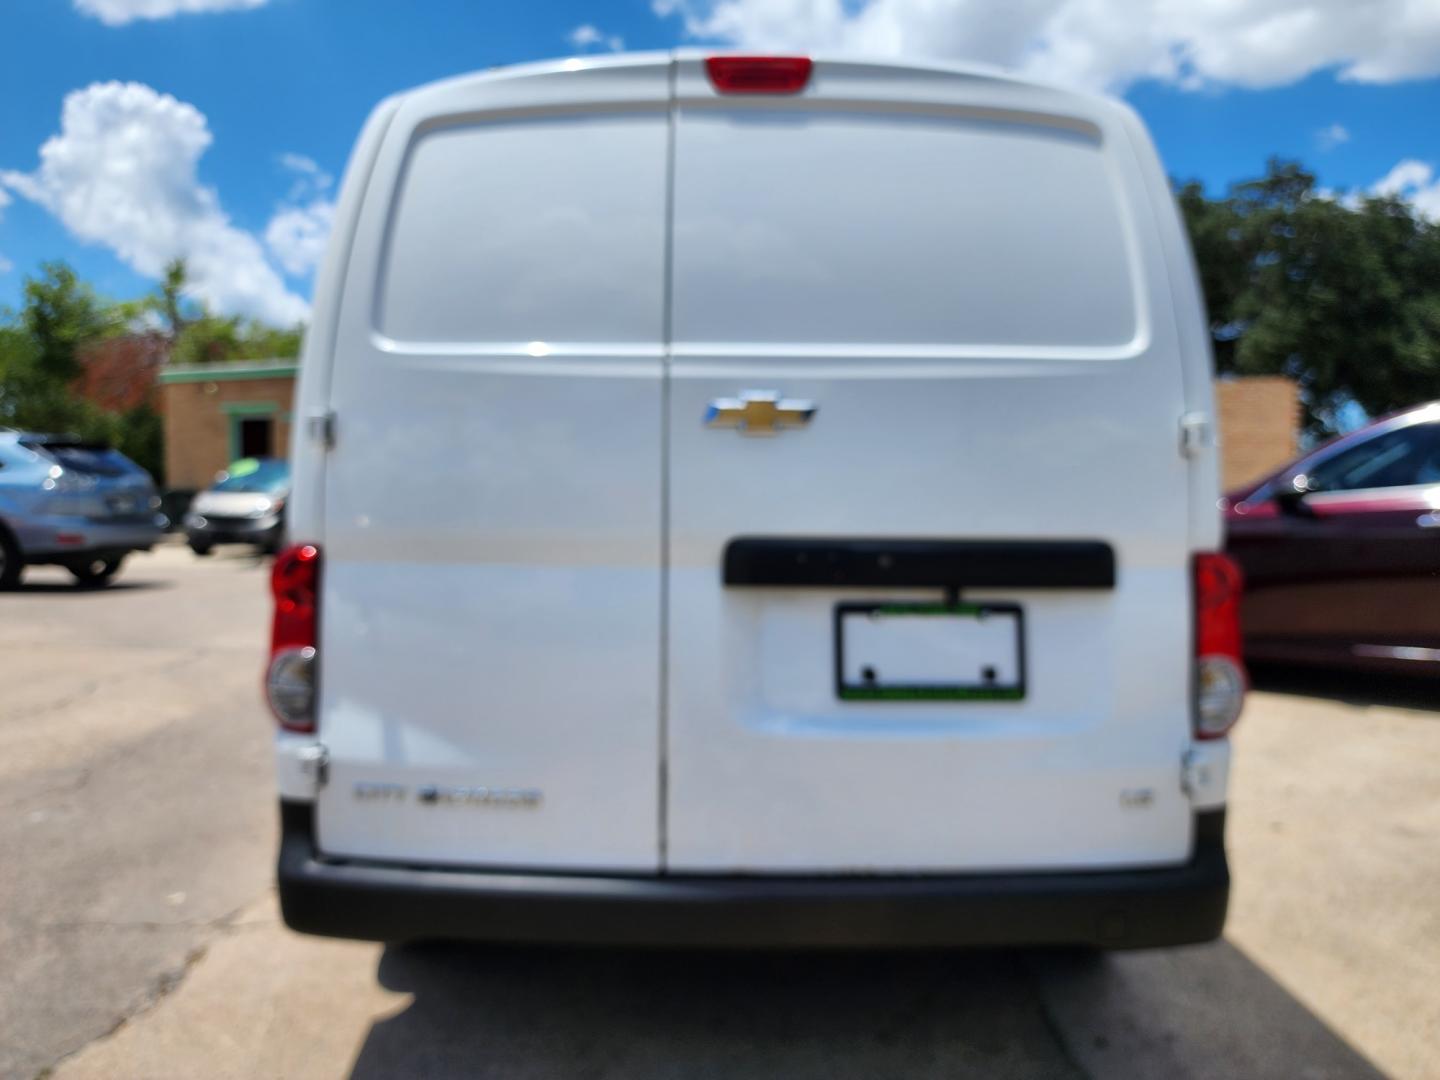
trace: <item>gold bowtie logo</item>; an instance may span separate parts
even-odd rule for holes
[[[743,434],[769,436],[782,429],[801,427],[808,423],[817,411],[813,402],[783,398],[775,391],[745,391],[737,398],[723,398],[712,401],[706,411],[705,424],[710,427],[735,429]]]

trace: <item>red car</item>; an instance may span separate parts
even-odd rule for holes
[[[1228,550],[1246,575],[1242,621],[1246,660],[1334,665],[1440,677],[1440,404],[1436,402],[1391,415],[1349,435],[1336,438],[1262,480],[1223,498]]]

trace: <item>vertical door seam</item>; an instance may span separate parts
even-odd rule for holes
[[[669,752],[669,710],[670,490],[670,408],[671,368],[673,348],[673,267],[674,227],[677,59],[672,52],[668,67],[664,248],[662,263],[662,341],[660,403],[660,529],[659,650],[657,830],[659,872],[665,873],[668,862]]]

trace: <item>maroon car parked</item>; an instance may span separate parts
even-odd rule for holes
[[[1432,403],[1384,418],[1352,434],[1332,440],[1260,482],[1228,494],[1222,502],[1227,530],[1227,548],[1246,574],[1242,622],[1246,660],[1340,665],[1440,677],[1440,403]]]

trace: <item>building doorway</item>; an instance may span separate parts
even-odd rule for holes
[[[239,458],[266,458],[274,456],[274,442],[273,419],[267,415],[262,417],[244,417],[238,419],[237,446]]]

